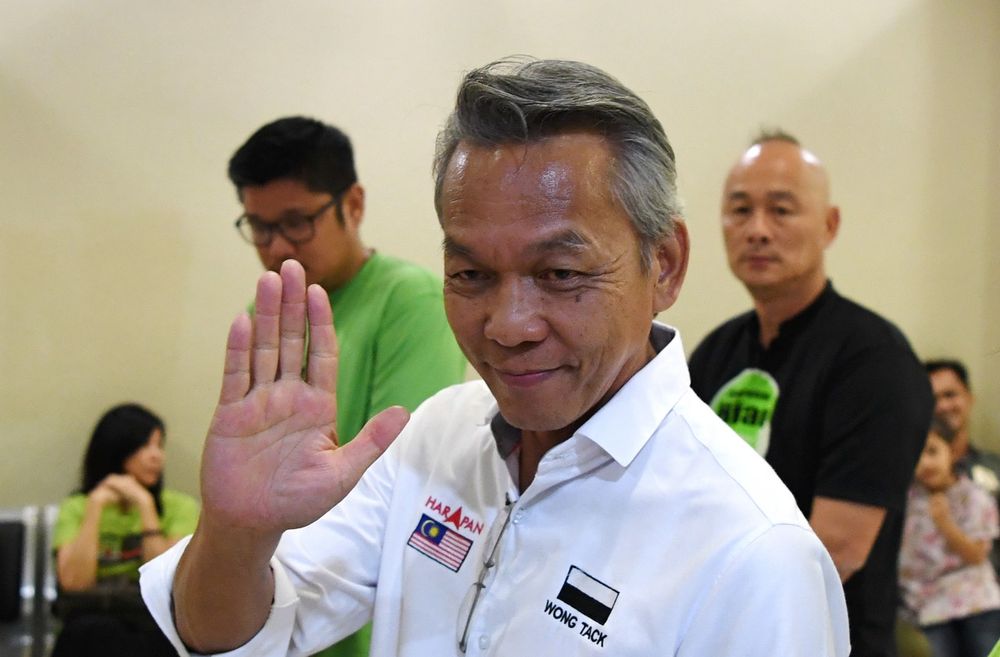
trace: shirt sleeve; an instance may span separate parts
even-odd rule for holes
[[[386,306],[385,316],[380,323],[376,344],[376,350],[369,409],[365,416],[370,417],[393,405],[401,405],[411,412],[426,399],[443,388],[464,381],[466,361],[458,346],[444,313],[442,294],[439,284],[432,281],[405,281],[397,286]]]
[[[286,533],[270,565],[274,575],[275,589],[271,609],[265,624],[250,641],[234,650],[220,654],[229,657],[251,657],[263,655],[288,656],[303,656],[312,654],[361,627],[370,617],[370,608],[374,595],[374,588],[351,582],[349,573],[341,572],[329,563],[339,547],[335,536],[321,536],[331,528],[322,519],[309,527]],[[140,585],[143,598],[154,620],[182,657],[197,656],[182,643],[175,625],[172,608],[172,589],[177,566],[191,538],[187,536],[167,551],[140,568]],[[311,575],[312,581],[304,580]]]
[[[320,519],[308,526],[285,532],[270,563],[275,579],[275,591],[268,619],[256,636],[238,649],[225,653],[225,657],[248,657],[266,655],[309,656],[356,631],[371,619],[385,527],[396,467],[393,455],[397,449],[395,444],[372,465],[349,495]],[[189,536],[140,568],[140,584],[143,597],[154,619],[182,657],[196,655],[185,648],[174,625],[171,599],[174,577],[179,560],[190,541]]]
[[[83,519],[86,503],[86,497],[81,495],[74,495],[64,500],[60,505],[56,522],[53,530],[52,549],[56,550],[73,540],[79,532]]]
[[[164,515],[162,523],[164,534],[169,537],[180,537],[193,533],[197,525],[199,513],[199,506],[194,498],[178,493],[171,493],[169,503],[165,502]]]
[[[806,528],[793,525],[776,525],[757,537],[738,553],[718,579],[699,610],[695,613],[681,643],[677,657],[775,657],[846,657],[850,652],[847,613],[842,586],[832,561],[816,536]]]
[[[196,657],[200,654],[192,652],[183,644],[174,623],[172,608],[172,585],[178,563],[190,540],[190,536],[180,541],[170,549],[140,568],[140,586],[143,599],[154,620],[181,657]],[[270,614],[264,626],[252,640],[235,650],[219,654],[228,657],[250,657],[256,655],[286,655],[295,619],[295,612],[298,600],[294,589],[277,559],[271,559],[275,582],[275,592]]]
[[[910,351],[901,345],[889,343],[867,349],[842,362],[831,379],[824,396],[821,441],[822,448],[815,489],[817,495],[901,511],[905,508],[905,496],[926,437],[933,408],[933,399],[926,374]]]
[[[994,540],[1000,532],[998,526],[998,511],[995,499],[985,491],[970,483],[968,487],[968,496],[965,501],[969,508],[965,515],[967,519],[962,529],[969,537],[975,540]]]

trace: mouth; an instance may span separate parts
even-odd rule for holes
[[[934,487],[938,483],[942,476],[937,471],[931,470],[927,470],[916,473],[915,479],[927,487]]]
[[[555,368],[541,369],[509,369],[493,368],[495,372],[503,383],[511,387],[517,387],[526,388],[541,384],[554,376],[561,368],[557,367]]]
[[[766,266],[777,261],[777,257],[758,254],[750,254],[742,257],[742,261],[753,267],[757,268]]]

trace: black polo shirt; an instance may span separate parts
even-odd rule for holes
[[[767,349],[761,347],[759,320],[752,310],[725,323],[706,337],[690,358],[691,384],[696,393],[763,454],[791,491],[804,515],[810,516],[814,497],[821,496],[886,508],[885,520],[865,566],[844,584],[851,624],[852,657],[895,656],[893,628],[897,603],[897,561],[907,489],[926,437],[934,403],[926,372],[901,332],[887,320],[836,293],[829,282],[818,298],[801,313],[781,324],[779,333]]]

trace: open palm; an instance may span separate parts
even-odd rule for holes
[[[230,329],[222,390],[204,448],[201,478],[204,513],[226,525],[276,533],[313,522],[338,502],[354,487],[361,475],[397,435],[409,416],[399,406],[385,411],[370,421],[351,443],[338,449],[335,438],[337,345],[326,291],[315,285],[306,288],[304,272],[299,262],[285,261],[279,275],[268,271],[258,282],[253,326],[245,314],[236,319]],[[302,374],[307,322],[310,329],[305,380]]]

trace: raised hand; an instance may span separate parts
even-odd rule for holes
[[[338,449],[335,436],[337,347],[327,293],[316,284],[306,289],[304,271],[299,263],[290,260],[282,264],[280,275],[268,271],[258,281],[253,327],[247,315],[238,316],[230,328],[221,394],[204,448],[201,478],[204,515],[223,525],[269,533],[302,526],[317,519],[350,492],[365,470],[394,439],[409,417],[404,409],[396,407],[379,414],[347,445]],[[306,379],[301,375],[307,323],[310,328]]]

